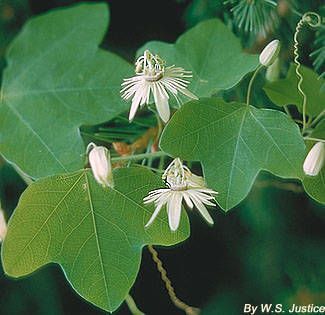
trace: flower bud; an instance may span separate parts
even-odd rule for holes
[[[303,166],[303,169],[306,175],[313,176],[317,176],[321,169],[324,163],[325,157],[325,143],[321,142],[317,142],[312,148],[305,159]]]
[[[265,76],[266,80],[270,82],[274,82],[278,80],[280,77],[280,59],[278,58],[276,58],[273,64],[267,68]]]
[[[7,225],[6,220],[4,214],[4,212],[1,208],[0,210],[0,242],[4,241],[4,239],[7,233]]]
[[[110,153],[108,149],[102,146],[97,146],[93,143],[89,143],[87,148],[87,152],[89,152],[89,161],[93,174],[95,178],[98,183],[105,187],[113,187],[113,179],[112,168],[110,158]]]
[[[267,67],[271,65],[274,62],[278,55],[280,50],[280,44],[279,40],[274,40],[271,42],[264,48],[259,57],[260,64],[261,64]]]

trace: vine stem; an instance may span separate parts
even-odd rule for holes
[[[136,304],[133,298],[130,294],[128,294],[125,299],[125,301],[130,311],[133,315],[145,315],[145,313],[144,313],[140,310],[139,309]]]
[[[325,139],[318,138],[308,137],[304,137],[304,140],[314,141],[317,142],[321,142],[325,143]]]
[[[264,188],[273,187],[282,190],[290,191],[296,193],[301,193],[304,191],[302,187],[297,184],[293,183],[289,183],[281,182],[277,180],[259,180],[255,182],[254,186],[257,188]]]
[[[14,169],[23,180],[26,184],[27,186],[33,183],[34,182],[32,178],[31,178],[26,174],[17,166],[14,164],[12,164]]]
[[[116,157],[111,158],[112,163],[113,162],[127,160],[125,161],[134,160],[142,160],[148,158],[157,158],[168,155],[165,152],[161,151],[156,151],[158,152],[153,152],[140,154],[124,156]]]
[[[152,245],[148,245],[148,249],[152,256],[153,261],[156,263],[158,271],[160,272],[161,276],[161,278],[165,284],[166,289],[171,300],[176,307],[182,310],[188,315],[196,315],[200,314],[200,309],[190,306],[184,302],[180,300],[177,296],[170,280],[167,275],[167,273],[161,261],[158,256],[158,252],[154,249]]]
[[[302,132],[304,132],[306,128],[307,125],[306,116],[307,96],[302,89],[303,77],[300,71],[301,63],[300,65],[299,58],[299,52],[298,47],[299,43],[298,40],[298,36],[304,23],[306,23],[310,26],[313,27],[317,27],[321,25],[321,18],[317,13],[311,12],[306,12],[302,17],[297,24],[294,35],[294,61],[296,65],[296,67],[295,71],[298,78],[298,83],[297,87],[299,91],[303,98],[302,106],[303,126]],[[313,22],[313,18],[316,18],[317,20]]]
[[[256,77],[256,76],[261,68],[263,67],[263,65],[259,65],[255,71],[254,72],[249,82],[248,88],[246,101],[246,105],[249,105],[251,93],[253,83]]]
[[[289,109],[287,105],[284,105],[283,108],[285,112],[291,120],[292,119],[293,119]]]
[[[310,124],[308,127],[311,127],[318,123],[323,117],[324,115],[325,117],[325,110],[324,110],[316,117],[315,118]]]
[[[162,132],[163,128],[163,124],[157,111],[151,108],[150,109],[154,114],[156,118],[157,122],[158,130],[157,135],[155,140],[158,140]]]

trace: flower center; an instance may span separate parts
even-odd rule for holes
[[[190,182],[188,182],[192,174],[190,170],[185,166],[184,166],[180,160],[181,159],[176,158],[169,166],[165,171],[162,177],[166,182],[170,189],[176,191],[181,191],[186,190],[189,188],[188,183]]]
[[[151,82],[159,81],[163,76],[163,72],[161,71],[152,75],[146,75],[144,78],[146,81]]]
[[[135,64],[135,72],[138,74],[143,75],[145,80],[149,82],[154,82],[159,80],[163,77],[164,73],[164,69],[165,61],[161,59],[158,55],[154,55],[148,50],[146,50],[143,55],[138,58]]]

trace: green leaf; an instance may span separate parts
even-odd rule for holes
[[[150,42],[146,44],[139,50],[137,55],[141,55],[145,49],[149,49],[153,53],[157,54],[166,61],[167,65],[173,65],[180,66],[187,70],[192,70],[193,76],[189,89],[199,97],[210,96],[220,90],[232,88],[235,85],[249,72],[253,71],[258,66],[258,57],[255,55],[249,55],[242,52],[240,42],[230,30],[219,20],[215,19],[202,22],[179,37],[175,44],[171,44],[155,41]]]
[[[295,71],[296,67],[293,63],[291,65],[286,78],[273,82],[266,83],[264,90],[273,103],[279,106],[290,105],[292,104],[297,106],[300,112],[302,112],[302,105],[303,99],[297,87],[298,83],[297,75]],[[325,91],[321,88],[325,81],[325,80],[321,78],[313,71],[307,67],[301,66],[300,71],[303,77],[302,90],[307,96],[306,110],[307,114],[313,117],[318,115],[322,111],[324,110],[325,96]]]
[[[165,128],[161,140],[160,146],[166,152],[174,156],[178,156],[186,160],[201,161],[207,184],[219,193],[217,201],[223,209],[227,210],[237,205],[248,194],[255,179],[260,170],[267,170],[276,175],[289,178],[300,178],[302,174],[302,163],[305,152],[305,146],[297,125],[290,120],[282,112],[266,109],[259,109],[239,103],[227,103],[219,99],[212,98],[189,102],[184,105],[176,113]]]
[[[7,56],[8,66],[4,73],[0,107],[0,150],[7,159],[16,164],[27,174],[36,178],[83,168],[85,148],[79,130],[80,125],[97,124],[110,119],[126,110],[129,105],[121,100],[119,91],[122,78],[132,70],[131,66],[125,61],[111,53],[98,48],[105,33],[108,23],[108,10],[105,4],[84,4],[67,9],[57,10],[30,20],[12,43]]]
[[[161,213],[149,229],[143,228],[153,212],[153,207],[144,206],[143,199],[150,190],[163,186],[161,179],[148,170],[139,167],[115,169],[114,173],[115,189],[104,188],[96,183],[90,171],[83,170],[68,174],[40,179],[28,187],[23,194],[10,222],[7,236],[2,248],[2,259],[5,272],[10,276],[17,277],[29,274],[42,266],[51,262],[59,263],[75,290],[85,299],[107,311],[113,311],[121,304],[134,282],[140,266],[142,248],[146,244],[173,245],[189,237],[189,226],[187,216],[183,210],[180,228],[173,234],[169,229],[166,211]]]
[[[305,190],[312,198],[321,203],[325,204],[325,167],[324,165],[322,169],[320,172],[317,176],[306,176],[303,180],[303,187],[304,185]],[[321,139],[325,139],[325,121],[320,122],[317,126],[309,136],[314,138]],[[307,141],[307,148],[306,155],[312,147],[316,142],[314,141]]]

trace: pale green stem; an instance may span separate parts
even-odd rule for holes
[[[256,77],[256,76],[261,68],[263,67],[263,65],[259,65],[253,74],[250,80],[248,87],[246,102],[247,105],[249,105],[251,93],[253,83]]]
[[[158,168],[153,167],[146,165],[141,165],[141,166],[157,173],[163,173],[163,170]]]
[[[149,140],[145,153],[148,154],[146,153],[151,153],[152,140],[150,138],[150,142]],[[151,156],[148,160],[147,165],[150,166],[152,165],[152,158]],[[145,165],[146,161],[146,159],[144,158],[141,163],[142,166]]]
[[[296,65],[295,71],[298,78],[298,82],[297,87],[298,90],[302,96],[303,100],[302,104],[302,108],[303,124],[302,133],[305,133],[304,132],[307,127],[307,121],[306,117],[307,113],[307,96],[304,92],[302,88],[303,78],[303,76],[300,71],[301,64],[299,61],[299,51],[298,47],[299,45],[298,36],[305,22],[306,23],[312,27],[319,27],[321,24],[321,16],[318,14],[314,12],[306,12],[297,24],[294,35],[294,61]]]
[[[307,97],[303,90],[301,86],[303,81],[303,77],[301,73],[300,74],[300,69],[301,65],[299,61],[299,55],[298,46],[299,44],[298,39],[298,35],[305,21],[304,20],[304,16],[303,16],[298,23],[294,34],[294,61],[296,65],[295,71],[298,78],[298,83],[297,88],[303,99],[302,107],[302,111],[303,123],[302,133],[305,131],[306,127],[306,111]]]
[[[158,168],[161,172],[164,166],[165,158],[165,156],[161,156],[159,161],[159,165]]]
[[[119,161],[140,160],[148,158],[157,158],[168,155],[166,153],[162,151],[158,151],[158,152],[145,153],[141,154],[131,155],[128,156],[114,157],[110,160],[113,162]]]
[[[289,117],[290,118],[292,119],[291,113],[290,112],[288,106],[284,105],[283,108],[285,112]]]
[[[325,139],[316,138],[310,137],[304,137],[304,140],[314,141],[317,142],[321,142],[325,143]]]
[[[139,310],[134,300],[130,294],[128,294],[125,299],[125,301],[130,311],[133,315],[146,315],[141,311]]]
[[[274,187],[279,189],[286,190],[296,193],[301,193],[303,192],[303,188],[297,184],[295,183],[288,183],[282,182],[275,180],[257,180],[254,184],[255,187],[262,188]]]
[[[325,110],[323,110],[319,115],[315,117],[308,127],[311,127],[318,123],[320,119],[321,120],[323,117],[324,115],[325,117]]]
[[[15,170],[24,181],[24,182],[28,185],[32,184],[33,182],[32,178],[31,178],[20,169],[20,168],[13,164],[13,167]]]
[[[156,137],[158,140],[161,134],[163,129],[163,124],[161,119],[160,118],[159,114],[155,111],[155,115],[157,120],[158,130],[157,137]]]
[[[294,119],[295,122],[298,123],[302,125],[303,123],[303,121],[299,119]]]

